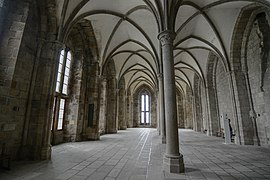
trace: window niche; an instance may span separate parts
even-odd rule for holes
[[[150,93],[148,91],[144,90],[140,93],[140,122],[139,124],[142,126],[147,126],[151,125],[151,116],[150,111],[151,113],[150,108],[151,108]]]
[[[67,100],[69,96],[68,87],[70,76],[70,72],[72,57],[71,51],[67,49],[63,49],[60,53],[59,58],[57,75],[54,101],[53,112],[53,116],[51,130],[54,132],[52,142],[53,144],[57,144],[62,141],[62,138],[59,138],[62,136],[62,132],[60,133],[59,131],[63,131],[65,115],[66,105]]]

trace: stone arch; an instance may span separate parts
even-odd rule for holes
[[[69,35],[64,43],[67,48],[72,54],[72,62],[70,71],[69,90],[68,97],[66,100],[66,106],[63,131],[55,131],[55,129],[52,130],[52,143],[57,144],[63,142],[75,141],[90,140],[88,139],[94,140],[99,139],[99,126],[98,122],[99,116],[99,103],[98,99],[99,81],[99,67],[95,57],[96,55],[93,50],[96,46],[94,33],[90,21],[86,20],[82,20],[75,25],[72,29]],[[86,28],[81,28],[83,26]]]
[[[156,127],[157,125],[157,94],[153,91],[151,87],[145,84],[144,84],[137,88],[133,95],[133,127]],[[140,113],[141,105],[140,101],[141,97],[141,94],[143,91],[147,91],[150,97],[150,116],[151,122],[149,126],[140,126],[139,122],[140,120]]]
[[[108,64],[106,64],[105,71],[105,76],[107,80],[106,85],[106,104],[105,121],[106,119],[105,133],[117,133],[118,125],[117,118],[116,120],[117,110],[117,88],[116,75],[116,71],[114,61],[110,60]]]
[[[121,130],[125,130],[127,127],[126,110],[127,112],[126,105],[126,96],[125,85],[126,85],[124,77],[122,77],[119,82],[118,89],[118,113],[117,111],[118,115],[118,129]]]
[[[270,85],[269,74],[269,66],[270,62],[269,58],[270,46],[270,38],[269,33],[270,29],[269,24],[269,9],[263,8],[258,8],[252,12],[249,21],[245,30],[242,44],[241,55],[241,62],[243,71],[245,75],[246,82],[247,88],[247,95],[249,99],[249,118],[253,125],[253,140],[255,145],[261,145],[269,144],[269,139],[270,133],[269,129],[270,125],[269,116],[269,106],[268,106],[270,95],[269,97],[270,92],[269,83]]]
[[[242,10],[239,16],[234,30],[231,48],[231,65],[232,71],[231,75],[233,87],[233,94],[235,102],[234,109],[235,112],[236,126],[239,132],[239,144],[257,144],[256,120],[254,117],[254,113],[252,105],[252,99],[250,93],[249,83],[246,66],[245,64],[247,44],[248,42],[247,37],[248,39],[256,15],[263,10],[267,9],[257,4],[253,4],[242,9]]]
[[[193,110],[194,108],[193,126],[193,130],[198,131],[196,132],[201,132],[203,128],[202,110],[202,106],[201,91],[202,86],[200,78],[195,73],[194,77],[194,81],[193,79],[194,85],[194,89],[193,87],[194,93],[193,91],[194,96],[193,103],[194,107]]]
[[[208,134],[211,135],[216,135],[216,133],[221,131],[220,127],[219,112],[217,95],[216,82],[216,69],[218,58],[215,54],[210,52],[209,55],[207,65],[206,85],[207,97],[207,101],[209,109],[208,110],[209,116],[208,123],[209,121],[208,129],[209,127]]]

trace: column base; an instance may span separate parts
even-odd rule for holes
[[[51,145],[47,145],[49,146],[45,146],[41,148],[41,155],[40,159],[43,160],[50,160],[51,158],[51,154],[52,148],[51,150]]]
[[[172,156],[164,154],[163,161],[163,167],[164,171],[171,173],[184,173],[185,171],[184,163],[183,159],[183,155],[180,154],[179,156]]]

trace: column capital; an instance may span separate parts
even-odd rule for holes
[[[159,33],[158,38],[160,41],[162,46],[167,45],[172,45],[174,40],[176,36],[176,33],[172,31],[168,30],[164,30],[166,31],[161,31],[163,32]]]

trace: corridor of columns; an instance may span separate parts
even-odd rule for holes
[[[129,129],[120,131],[116,134],[110,134],[102,136],[100,141],[90,142],[72,142],[54,146],[51,161],[33,162],[20,162],[14,165],[12,172],[6,171],[0,173],[0,179],[33,180],[55,180],[59,179],[82,180],[88,179],[93,180],[145,180],[200,179],[214,179],[212,180],[224,179],[228,180],[251,179],[257,180],[270,179],[270,148],[253,146],[238,146],[234,144],[229,145],[223,144],[223,140],[217,137],[206,136],[188,129],[179,129],[181,147],[180,151],[184,155],[186,172],[181,174],[174,174],[161,171],[162,167],[162,156],[165,150],[165,145],[159,142],[159,136],[156,129],[148,128],[131,128]]]
[[[269,148],[270,141],[270,0],[106,0],[0,0],[0,135],[1,169],[11,161],[11,171],[3,174],[14,178],[24,162],[33,161],[33,167],[37,172],[29,175],[35,178],[44,173],[53,171],[52,178],[76,178],[70,176],[88,172],[86,178],[121,178],[125,176],[129,178],[187,178],[204,177],[223,178],[219,170],[230,176],[226,169],[240,176],[267,178],[267,163],[252,159]],[[113,158],[106,167],[107,160],[115,151],[117,159]],[[254,152],[250,158],[239,153],[243,151],[250,155],[249,150]],[[69,151],[75,151],[62,160],[57,158],[67,155]],[[226,159],[223,150],[228,154],[229,163]],[[179,137],[178,128],[186,129],[181,132]],[[250,176],[244,175],[247,169],[252,171],[247,171]],[[245,160],[253,166],[244,164]],[[100,154],[108,152],[108,156]],[[218,164],[220,159],[222,167]],[[45,171],[40,172],[39,167]]]

